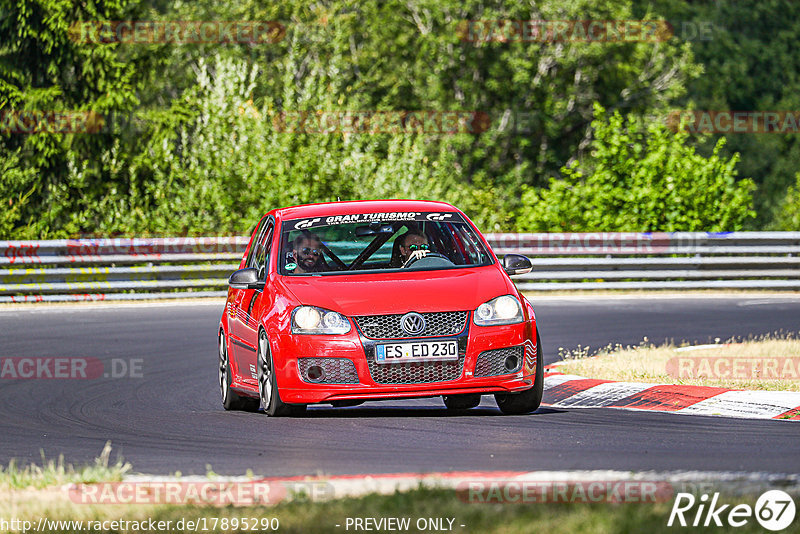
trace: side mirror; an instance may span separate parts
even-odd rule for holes
[[[533,267],[531,262],[526,256],[515,254],[505,254],[503,261],[503,268],[507,274],[512,275],[526,274],[530,272]]]
[[[264,288],[264,281],[259,280],[257,268],[245,268],[235,271],[229,278],[228,283],[231,288],[238,289],[256,289],[260,290]]]

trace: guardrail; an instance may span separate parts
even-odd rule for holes
[[[732,232],[716,233],[692,232],[681,233],[488,234],[488,238],[496,254],[518,253],[530,257],[534,267],[532,273],[514,278],[518,288],[533,291],[611,289],[765,289],[800,290],[800,232]]]
[[[534,268],[530,274],[514,277],[519,289],[533,291],[588,289],[765,289],[800,290],[800,232],[762,232],[706,233],[677,233],[486,234],[494,251],[500,256],[510,253],[524,254],[531,258]],[[53,240],[47,241],[0,241],[0,302],[163,299],[225,296],[228,275],[236,268],[248,241],[248,237],[204,237],[200,238],[162,238]]]
[[[0,302],[30,302],[163,299],[225,296],[228,275],[237,268],[249,237],[231,237],[77,239],[38,241],[0,241]]]

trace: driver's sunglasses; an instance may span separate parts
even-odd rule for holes
[[[412,244],[408,247],[410,251],[414,252],[418,250],[429,250],[429,245],[427,244]]]
[[[322,251],[318,249],[312,249],[308,247],[306,247],[300,250],[305,255],[309,255],[320,256],[322,255]]]

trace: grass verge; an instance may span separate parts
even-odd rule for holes
[[[71,464],[65,464],[63,456],[56,460],[46,460],[42,452],[42,466],[32,464],[20,467],[13,459],[7,467],[0,466],[0,492],[18,489],[42,488],[71,483],[91,483],[103,481],[120,481],[126,473],[130,471],[131,465],[119,457],[114,463],[110,463],[111,449],[111,442],[107,442],[98,458],[91,464],[84,465],[76,468]]]
[[[0,474],[0,532],[113,532],[119,534],[146,532],[224,532],[341,533],[361,531],[382,532],[436,532],[510,534],[533,532],[603,534],[611,532],[647,532],[651,534],[673,532],[675,528],[667,526],[677,491],[690,491],[685,487],[673,486],[653,502],[637,502],[637,493],[607,494],[614,502],[606,502],[584,489],[543,494],[557,497],[558,502],[543,503],[538,492],[485,491],[471,502],[469,492],[421,486],[411,491],[314,501],[305,494],[295,494],[292,499],[270,506],[210,506],[163,504],[85,504],[70,498],[69,483],[115,482],[121,480],[131,467],[120,459],[113,464],[109,461],[111,449],[108,443],[94,464],[78,468],[63,464],[63,460],[20,468],[13,463]],[[717,505],[755,504],[759,495],[721,496]],[[751,518],[744,527],[734,529],[739,533],[763,532],[757,521]],[[691,528],[691,532],[720,532],[720,527]],[[635,502],[619,502],[618,497],[632,494]],[[686,513],[689,523],[695,518],[696,506]],[[361,528],[355,528],[354,519],[362,519]],[[392,518],[401,523],[378,523]],[[691,486],[694,493],[701,486]],[[406,521],[404,529],[396,527]]]
[[[371,494],[358,498],[347,498],[324,502],[293,501],[269,507],[220,508],[187,506],[83,506],[74,504],[66,508],[46,504],[32,508],[21,502],[11,511],[6,503],[0,511],[0,517],[25,519],[37,526],[40,517],[48,517],[48,532],[79,532],[92,525],[99,526],[92,532],[109,532],[128,533],[148,531],[150,521],[161,524],[161,532],[192,532],[189,521],[195,522],[198,532],[225,532],[340,533],[356,531],[352,525],[347,529],[348,518],[409,518],[410,527],[405,532],[449,531],[459,533],[511,534],[533,532],[599,534],[619,532],[673,533],[675,528],[667,526],[673,502],[622,504],[596,503],[526,503],[482,504],[465,502],[451,489],[420,489],[388,495]],[[723,498],[720,503],[738,504],[744,502],[753,506],[757,496],[749,497]],[[742,533],[764,532],[752,517],[746,526],[735,530]],[[720,532],[720,527],[692,528],[691,532]],[[54,524],[58,520],[83,521],[80,525]],[[130,522],[123,525],[103,525],[104,521],[121,520]],[[429,519],[438,520],[444,528],[430,528]],[[391,532],[397,529],[373,528],[376,532]],[[263,525],[278,526],[274,530]]]
[[[656,346],[645,340],[638,346],[609,346],[590,356],[589,347],[569,351],[559,348],[559,355],[564,361],[558,368],[559,372],[600,379],[619,381],[710,386],[738,389],[780,391],[800,391],[800,339],[791,334],[778,336],[766,336],[741,342],[732,341],[696,348],[668,344]]]

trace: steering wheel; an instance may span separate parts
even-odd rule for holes
[[[444,260],[449,264],[453,263],[447,257],[442,254],[434,252],[430,252],[424,256],[418,257],[411,257],[404,263],[403,268],[407,268],[415,264],[420,261],[425,259],[429,259],[438,258]],[[440,263],[439,261],[435,263]]]

